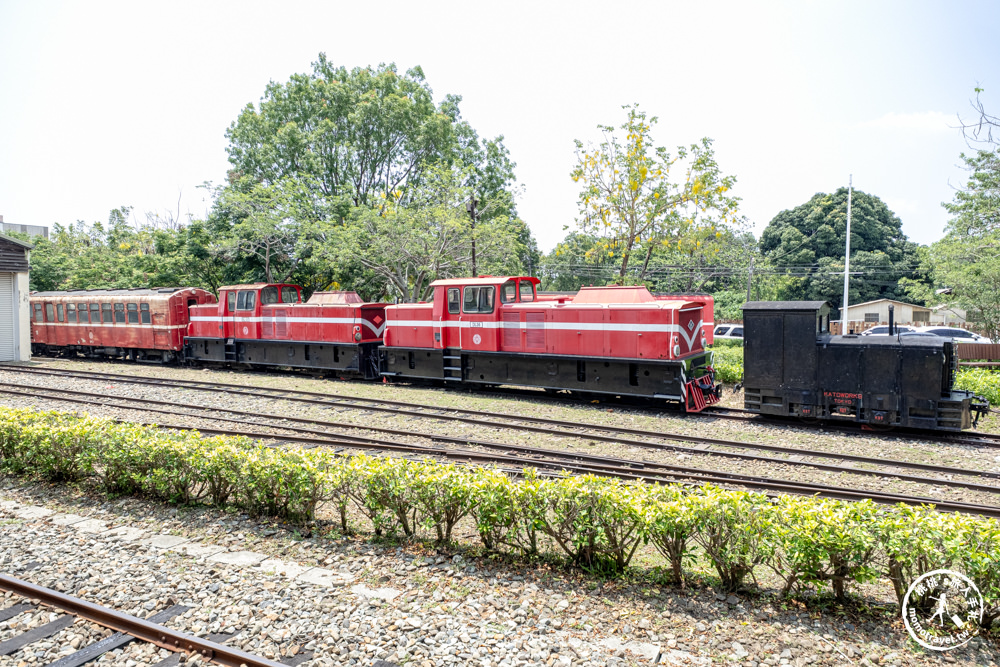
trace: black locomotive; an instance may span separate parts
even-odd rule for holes
[[[829,334],[830,304],[822,301],[797,301],[793,302],[751,302],[744,304],[744,388],[746,409],[766,415],[791,416],[812,420],[841,420],[887,427],[897,426],[936,430],[959,431],[973,426],[988,409],[988,402],[969,391],[954,389],[957,361],[953,342],[943,338],[894,334],[885,336],[833,335]]]

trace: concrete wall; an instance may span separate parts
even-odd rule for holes
[[[18,306],[15,326],[19,329],[17,357],[21,361],[29,361],[31,354],[30,323],[30,306],[29,275],[28,271],[15,274],[15,296]]]

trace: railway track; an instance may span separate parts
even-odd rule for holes
[[[314,392],[261,387],[250,385],[189,380],[169,380],[131,375],[91,371],[73,371],[61,369],[44,369],[11,366],[2,368],[7,371],[57,375],[67,375],[93,379],[97,378],[129,383],[157,385],[167,382],[193,389],[203,388],[235,394],[275,396],[292,400],[293,396],[308,397],[350,408],[358,408],[363,405],[372,410],[386,412],[401,412],[392,408],[437,413],[440,419],[461,419],[455,415],[502,418],[528,423],[535,423],[580,429],[589,426],[569,421],[457,408],[415,404],[410,402],[365,398],[328,392]],[[807,428],[814,426],[823,430],[890,438],[918,438],[928,441],[962,446],[1000,448],[1000,434],[986,433],[964,434],[946,434],[904,430],[896,431],[872,430],[846,423],[830,422],[818,423],[764,416],[741,408],[712,406],[699,413],[675,413],[686,417],[722,419],[774,425],[785,425],[797,428]],[[588,425],[592,428],[635,435],[654,434],[662,437],[671,435],[660,432],[601,425]],[[501,394],[524,396],[534,399],[551,399],[550,395],[534,390],[511,389]],[[650,407],[634,402],[625,405],[634,408]],[[584,406],[588,401],[579,400],[571,402]],[[665,411],[661,406],[656,408],[657,413]],[[818,451],[809,455],[822,456]],[[294,399],[304,403],[309,400]]]
[[[1000,516],[1000,508],[988,505],[950,501],[927,497],[848,488],[834,485],[775,479],[762,476],[696,468],[646,460],[642,461],[560,450],[554,450],[430,433],[287,416],[146,399],[116,397],[90,392],[8,384],[5,389],[10,393],[47,400],[59,400],[176,416],[179,408],[209,413],[226,413],[232,417],[208,417],[211,421],[262,427],[282,432],[276,433],[233,428],[200,428],[202,432],[244,436],[264,440],[292,441],[307,446],[329,446],[449,459],[465,463],[502,465],[516,471],[531,467],[557,474],[565,472],[580,474],[592,473],[650,482],[681,482],[735,485],[771,492],[805,494],[852,500],[871,498],[881,503],[935,504],[942,510]],[[570,434],[547,427],[531,426],[525,430],[601,440],[653,448],[817,468],[826,471],[906,480],[934,486],[950,486],[998,494],[1000,487],[978,482],[925,477],[892,471],[881,471],[812,462],[773,458],[738,452],[721,452],[677,445],[628,440],[617,437]],[[925,464],[894,462],[865,457],[853,457],[869,463],[888,464],[943,473],[998,479],[1000,474]],[[363,431],[453,445],[455,449],[446,449],[434,444],[415,444],[332,432],[328,429]],[[666,434],[679,439],[707,440],[739,448],[753,448],[755,444]],[[804,450],[765,446],[802,454]],[[421,416],[441,419],[439,412]],[[254,420],[265,420],[264,424],[247,424]],[[310,427],[289,426],[288,421]],[[159,424],[164,427],[183,428],[187,427]],[[835,456],[825,452],[817,452],[825,456]]]
[[[0,590],[9,591],[24,600],[0,609],[0,622],[15,623],[20,616],[35,613],[43,606],[54,610],[58,615],[48,623],[30,629],[0,642],[0,656],[11,655],[51,637],[57,637],[61,631],[83,620],[114,631],[110,636],[83,647],[50,663],[45,667],[80,667],[99,658],[106,653],[122,648],[135,641],[147,642],[171,651],[172,655],[154,664],[154,667],[171,667],[187,662],[190,656],[197,656],[202,660],[229,667],[281,667],[300,664],[311,658],[312,653],[301,653],[278,662],[259,656],[250,654],[225,644],[230,635],[215,635],[200,637],[181,632],[164,625],[171,619],[187,611],[188,607],[174,604],[145,620],[4,574],[0,574]]]

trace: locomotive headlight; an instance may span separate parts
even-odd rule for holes
[[[362,337],[361,329],[360,326],[354,326],[354,337],[355,341],[361,341]]]
[[[703,335],[701,338],[701,344],[702,348],[706,348],[707,346],[707,338]]]
[[[679,344],[675,344],[673,348],[673,352],[675,357],[680,355],[680,348]]]

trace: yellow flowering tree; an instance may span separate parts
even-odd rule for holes
[[[578,224],[583,232],[602,236],[602,242],[591,251],[589,259],[596,260],[597,253],[620,262],[617,282],[624,285],[632,257],[638,255],[643,261],[636,280],[643,281],[656,249],[704,243],[705,239],[715,237],[721,227],[737,221],[739,198],[728,194],[737,179],[721,174],[715,158],[711,140],[707,138],[688,146],[679,146],[674,154],[654,144],[650,132],[657,121],[634,104],[624,106],[628,120],[618,128],[600,125],[603,141],[595,146],[576,141],[577,163],[571,174],[574,181],[581,184]]]

